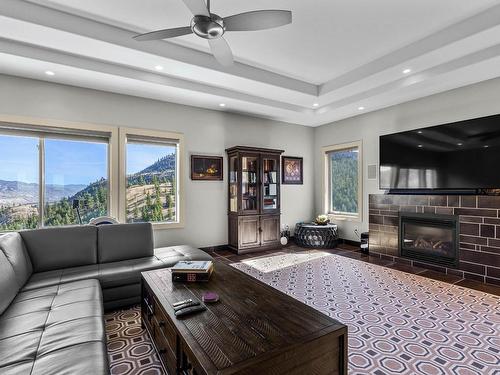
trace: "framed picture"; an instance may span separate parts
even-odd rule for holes
[[[303,157],[296,157],[282,156],[282,184],[303,184]]]
[[[213,156],[191,155],[191,179],[194,180],[217,181],[223,181],[223,157]]]

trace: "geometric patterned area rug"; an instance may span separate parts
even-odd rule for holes
[[[293,253],[281,253],[244,260],[232,266],[316,309],[348,326],[349,360],[349,375],[417,374],[434,375],[500,375],[500,298],[489,294],[341,256],[312,250]]]
[[[128,309],[118,310],[105,314],[105,319],[110,370],[112,375],[165,375],[153,345],[145,329],[141,329],[140,306],[136,305]]]

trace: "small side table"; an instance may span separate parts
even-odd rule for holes
[[[338,226],[335,224],[319,225],[312,223],[298,223],[296,226],[294,235],[296,244],[303,247],[326,248],[333,248],[337,246],[339,237],[338,236]]]

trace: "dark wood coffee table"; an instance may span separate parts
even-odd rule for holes
[[[224,263],[216,261],[214,274],[208,283],[172,283],[169,269],[154,270],[142,273],[142,321],[154,342],[162,362],[170,375],[240,374],[251,375],[298,375],[347,374],[347,327],[339,322]],[[216,291],[220,296],[220,301],[214,304],[207,304],[207,311],[178,319],[174,315],[172,303],[192,297],[200,300],[204,291]]]

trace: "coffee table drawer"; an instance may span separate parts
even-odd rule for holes
[[[155,309],[154,315],[158,323],[159,328],[163,334],[165,339],[171,348],[176,348],[177,342],[177,337],[176,332],[167,314],[163,310],[160,303],[155,299],[155,305],[159,307]]]
[[[177,360],[174,349],[169,345],[158,323],[155,318],[154,325],[154,338],[158,353],[160,358],[167,370],[169,374],[175,375],[177,372]]]

